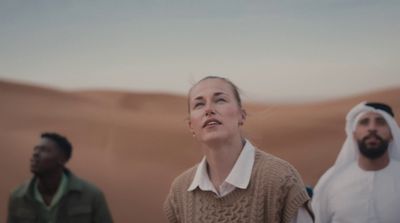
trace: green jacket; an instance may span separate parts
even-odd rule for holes
[[[65,172],[68,177],[68,182],[66,191],[63,197],[61,198],[57,214],[57,223],[112,223],[112,218],[103,193],[93,185],[77,177],[66,169]],[[8,206],[8,214],[7,223],[45,223],[39,213],[40,204],[34,197],[34,184],[36,179],[35,177],[28,182],[20,186],[11,194]]]

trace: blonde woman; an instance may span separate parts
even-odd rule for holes
[[[200,163],[177,177],[172,184],[170,192],[164,204],[164,209],[169,222],[174,223],[236,222],[253,223],[263,222],[276,223],[288,223],[313,222],[306,206],[309,199],[302,181],[296,170],[288,163],[256,148],[246,139],[242,136],[241,129],[246,120],[246,113],[242,106],[238,88],[229,80],[221,77],[209,76],[196,83],[190,90],[188,95],[189,127],[194,137],[199,143],[204,156]]]

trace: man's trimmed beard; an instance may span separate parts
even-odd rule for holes
[[[361,141],[358,141],[358,147],[361,154],[367,158],[371,159],[372,160],[379,158],[384,155],[388,148],[389,142],[384,140],[379,136],[376,134],[370,134],[362,139]],[[375,148],[371,148],[367,146],[366,142],[370,137],[374,137],[376,138],[380,141],[379,145]]]

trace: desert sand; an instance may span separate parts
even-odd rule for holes
[[[116,223],[135,222],[164,222],[162,204],[168,192],[170,184],[174,177],[200,160],[202,156],[187,127],[187,108],[185,96],[163,94],[141,93],[113,91],[66,91],[0,80],[0,164],[0,221],[5,221],[8,194],[18,185],[31,177],[29,170],[29,161],[33,146],[38,142],[40,133],[49,131],[58,132],[68,137],[74,146],[73,157],[67,165],[75,174],[94,183],[104,191]],[[386,102],[392,106],[399,122],[400,110],[400,87],[327,101],[302,104],[275,104],[245,103],[248,115],[244,128],[245,135],[258,147],[290,162],[298,169],[306,184],[313,186],[321,175],[334,161],[344,139],[344,118],[349,109],[363,100]]]

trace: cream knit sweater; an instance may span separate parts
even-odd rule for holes
[[[176,178],[172,184],[170,192],[164,204],[164,210],[170,223],[217,223],[222,222],[231,223],[235,222],[252,223],[266,222],[269,223],[289,223],[299,209],[309,198],[305,190],[305,187],[297,171],[287,162],[257,149],[250,182],[247,189],[242,189],[236,188],[234,191],[223,197],[217,197],[213,192],[207,191],[203,191],[197,188],[193,191],[187,191],[190,185],[196,172],[196,166],[188,170]]]

